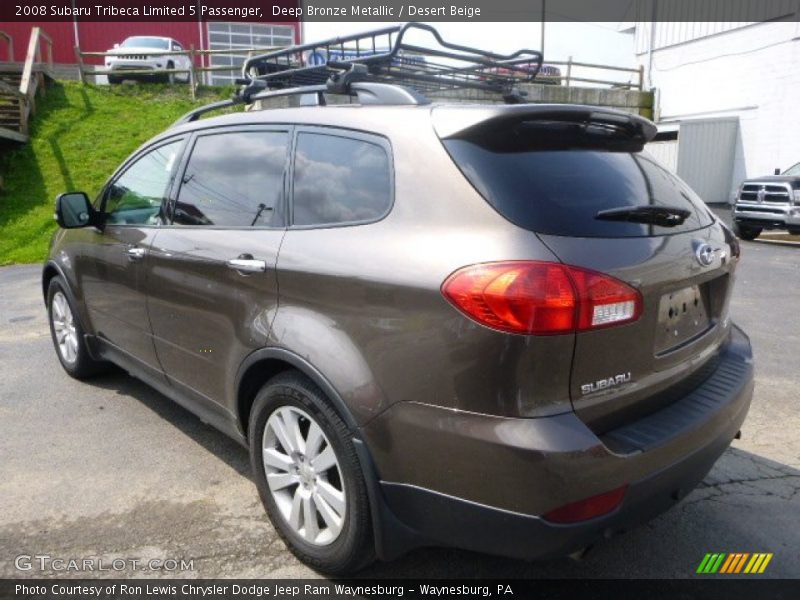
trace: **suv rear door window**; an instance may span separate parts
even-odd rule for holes
[[[182,179],[182,184],[173,212],[173,223],[181,225],[201,225],[231,227],[265,226],[281,226],[280,205],[283,196],[284,174],[289,138],[288,132],[280,131],[252,130],[202,135],[197,138]]]
[[[293,223],[300,226],[327,225],[366,222],[378,220],[386,214],[391,205],[391,179],[388,153],[382,145],[363,140],[319,133],[302,132],[298,134],[295,156],[293,183]]]
[[[472,184],[498,212],[517,225],[538,233],[578,237],[630,237],[663,235],[700,229],[711,224],[712,220],[703,203],[689,187],[657,163],[645,152],[610,151],[596,148],[577,148],[561,149],[518,147],[504,148],[465,139],[445,139],[444,144],[453,159]],[[669,227],[634,222],[601,220],[596,218],[599,211],[643,206],[666,207],[687,210],[691,213],[680,225]]]

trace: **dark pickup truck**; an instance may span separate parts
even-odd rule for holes
[[[800,235],[800,162],[781,173],[776,169],[776,175],[761,177],[744,181],[740,186],[736,195],[732,215],[735,232],[741,239],[752,240],[758,237],[763,230],[786,230],[792,234]]]

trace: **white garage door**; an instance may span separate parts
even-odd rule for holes
[[[680,125],[677,162],[677,174],[689,184],[706,203],[727,203],[730,199],[736,143],[739,127],[738,118],[725,118],[693,121],[683,121]]]
[[[230,52],[211,55],[210,65],[215,67],[224,66],[236,67],[230,71],[224,70],[211,72],[209,83],[213,85],[228,85],[233,83],[236,78],[240,77],[241,66],[247,57],[247,49],[292,45],[294,41],[294,27],[283,25],[272,25],[253,23],[248,24],[221,22],[208,22],[209,50],[230,50]]]

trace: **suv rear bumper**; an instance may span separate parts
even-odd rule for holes
[[[450,546],[525,559],[564,556],[647,520],[669,508],[694,488],[703,478],[736,435],[748,411],[753,390],[752,354],[748,338],[735,327],[715,370],[706,381],[680,401],[637,422],[649,434],[637,437],[636,422],[597,438],[573,413],[533,419],[500,418],[414,403],[398,403],[363,429],[380,481],[373,492],[379,556],[388,560],[415,546],[428,545]],[[629,486],[621,505],[607,515],[570,525],[552,524],[539,516],[566,504],[625,486]],[[393,456],[416,456],[404,462],[384,460],[390,451]]]

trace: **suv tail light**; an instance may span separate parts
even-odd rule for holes
[[[474,320],[493,329],[520,334],[549,335],[597,329],[635,321],[642,312],[642,297],[638,291],[613,277],[577,267],[543,261],[510,261],[474,265],[457,270],[442,285],[442,294],[461,311]]]

